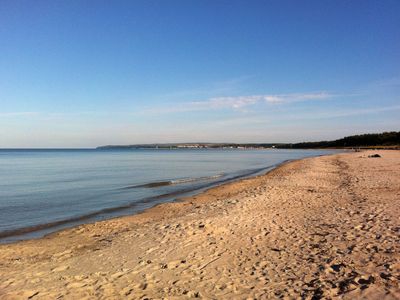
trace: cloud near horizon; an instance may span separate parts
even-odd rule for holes
[[[334,95],[324,91],[308,93],[278,94],[268,94],[260,95],[238,96],[215,97],[202,101],[196,101],[180,104],[173,107],[152,108],[145,110],[145,113],[153,113],[160,114],[184,112],[227,109],[236,110],[242,110],[246,107],[261,103],[268,104],[281,104],[299,102],[321,100],[325,100],[334,97]]]

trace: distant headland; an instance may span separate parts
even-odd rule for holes
[[[294,143],[165,143],[122,145],[109,145],[97,147],[96,149],[104,150],[111,149],[267,149],[271,148],[286,149],[301,149],[324,148],[381,148],[400,149],[400,131],[391,131],[393,132],[388,132],[368,134],[354,135],[335,140],[329,141],[306,142]]]

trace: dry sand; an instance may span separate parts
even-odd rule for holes
[[[286,164],[266,175],[225,185],[179,203],[163,204],[138,215],[85,225],[59,232],[41,239],[0,246],[0,299],[82,299],[86,298],[123,299],[183,299],[194,297],[217,299],[262,299],[291,298],[400,299],[400,241],[400,151],[368,151],[359,153],[349,153],[301,160]],[[367,158],[370,153],[379,153],[382,158]]]

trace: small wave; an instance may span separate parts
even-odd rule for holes
[[[171,181],[160,181],[158,182],[154,182],[138,185],[130,186],[126,187],[126,189],[137,188],[153,188],[158,187],[171,185]]]
[[[216,174],[218,175],[200,177],[194,178],[185,178],[173,180],[165,181],[159,181],[142,184],[138,185],[128,186],[123,189],[143,188],[155,188],[165,186],[182,184],[201,181],[205,181],[219,178],[223,176],[225,174]]]

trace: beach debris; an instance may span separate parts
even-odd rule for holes
[[[161,269],[167,269],[168,267],[169,266],[165,263],[161,263],[160,266]]]
[[[271,247],[273,248],[269,248],[273,251],[278,252],[284,251],[282,249]]]
[[[378,158],[382,157],[378,154],[374,154],[372,155],[368,155],[368,158]]]

